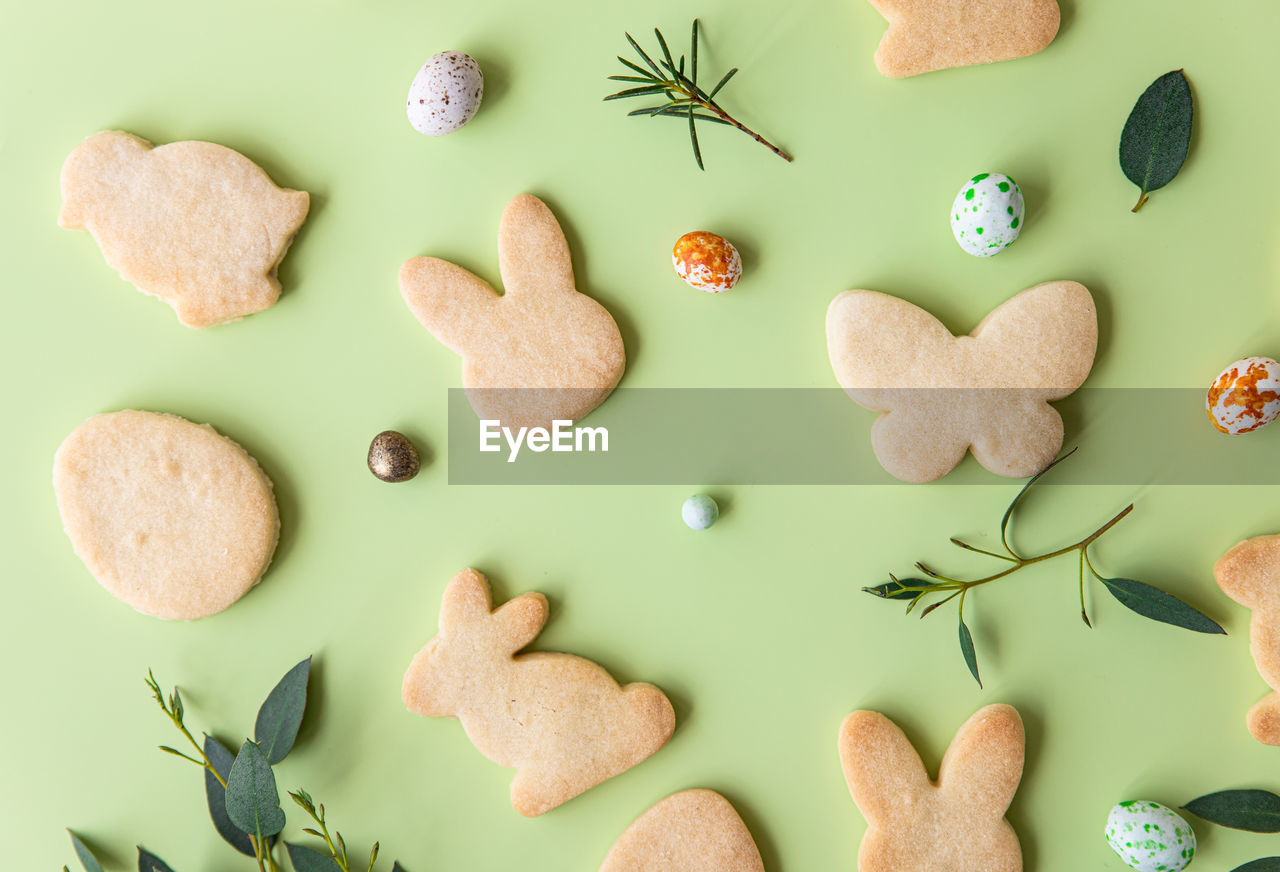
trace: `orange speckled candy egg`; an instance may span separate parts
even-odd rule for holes
[[[741,277],[742,265],[739,251],[724,237],[704,230],[687,233],[678,239],[673,249],[672,257],[675,270],[682,280],[692,287],[710,293],[718,293],[733,288]]]
[[[1254,431],[1272,422],[1280,413],[1280,362],[1266,357],[1248,357],[1232,363],[1219,374],[1209,389],[1206,398],[1206,406],[1208,417],[1216,429],[1226,434],[1237,435]]]

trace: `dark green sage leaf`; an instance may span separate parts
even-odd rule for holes
[[[401,865],[397,860],[393,865],[392,872],[408,872]]]
[[[1264,833],[1280,832],[1280,796],[1264,790],[1248,789],[1244,790],[1228,790],[1207,794],[1187,803],[1183,808],[1195,815],[1216,824],[1242,830]]]
[[[173,870],[161,859],[148,852],[140,846],[138,846],[139,857],[138,860],[138,868],[139,872],[173,872]]]
[[[1193,101],[1188,82],[1182,70],[1175,70],[1162,76],[1149,86],[1138,100],[1125,124],[1120,141],[1119,157],[1122,170],[1128,179],[1140,188],[1140,197],[1132,211],[1137,212],[1147,200],[1149,193],[1167,185],[1179,172],[1187,155],[1193,123]]]
[[[982,683],[979,674],[975,651],[970,631],[962,619],[959,623],[959,640],[962,653],[969,669],[981,689]]]
[[[72,832],[68,830],[69,835],[75,852],[81,864],[84,868],[85,872],[103,872],[103,868],[100,863],[85,844]]]
[[[287,851],[295,872],[342,872],[341,866],[329,855],[308,847],[294,844],[286,843]]]
[[[1280,872],[1280,857],[1265,857],[1249,862],[1235,868],[1232,872]]]
[[[217,832],[225,841],[242,854],[253,857],[255,852],[249,837],[234,824],[228,816],[226,805],[226,791],[216,777],[206,769],[204,773],[206,798],[210,817]],[[206,735],[204,741],[204,751],[218,773],[224,780],[228,779],[235,759],[231,751],[211,736]]]
[[[891,576],[891,581],[872,587],[863,587],[863,591],[884,599],[907,600],[913,600],[925,594],[923,592],[906,588],[927,588],[936,586],[934,582],[922,579],[914,578],[898,579]]]
[[[226,808],[230,821],[247,834],[268,837],[278,834],[284,827],[285,815],[280,806],[275,778],[267,758],[259,746],[247,740],[241,748],[230,771],[226,793]]]
[[[270,693],[259,710],[255,724],[255,739],[271,765],[281,762],[292,748],[305,711],[311,657],[308,657],[290,669]]]
[[[1147,618],[1197,632],[1211,634],[1225,634],[1225,629],[1198,610],[1179,599],[1146,583],[1124,578],[1099,578],[1111,594],[1122,604],[1131,610]]]

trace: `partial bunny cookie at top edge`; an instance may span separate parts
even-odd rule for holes
[[[523,593],[494,609],[487,578],[470,568],[457,574],[446,587],[439,617],[439,632],[414,658],[404,676],[401,694],[407,709],[427,717],[457,717],[477,750],[498,764],[518,769],[511,785],[511,805],[524,816],[537,817],[648,758],[666,744],[675,729],[674,710],[665,695],[651,684],[637,682],[621,686],[600,666],[581,657],[560,653],[537,652],[516,654],[540,633],[548,617],[548,600],[538,592]]]
[[[1242,541],[1231,548],[1214,565],[1214,577],[1221,590],[1234,601],[1252,610],[1250,625],[1250,651],[1259,674],[1272,690],[1248,710],[1246,721],[1250,733],[1258,742],[1273,746],[1280,745],[1280,535],[1262,535]]]
[[[930,482],[951,472],[969,450],[983,467],[999,475],[1021,479],[1043,470],[1060,451],[1064,432],[1061,416],[1048,403],[1069,395],[1087,379],[1097,347],[1097,318],[1093,298],[1082,284],[1060,281],[1041,284],[1019,293],[990,312],[969,335],[955,336],[931,314],[901,299],[868,290],[848,291],[836,297],[828,309],[826,323],[829,357],[838,383],[855,402],[880,414],[871,429],[872,450],[882,467],[896,478],[913,483]]]
[[[904,78],[944,69],[1012,60],[1038,53],[1052,43],[1060,27],[1061,14],[1057,0],[988,0],[979,4],[968,0],[870,0],[871,4],[890,24],[875,53],[876,68],[887,77]]]
[[[203,328],[234,321],[268,308],[277,301],[282,290],[276,271],[309,211],[308,193],[278,187],[259,166],[234,150],[208,142],[184,141],[153,147],[150,142],[119,130],[91,135],[68,156],[61,171],[62,204],[58,221],[62,228],[89,230],[108,264],[142,292],[160,298],[173,307],[182,325]]]
[[[552,211],[540,199],[526,193],[510,200],[504,211],[499,228],[499,268],[504,291],[500,296],[490,284],[451,262],[429,257],[412,258],[401,267],[400,286],[404,300],[417,319],[440,342],[463,357],[462,381],[473,409],[483,419],[496,419],[504,426],[551,427],[554,420],[578,421],[604,401],[620,381],[625,367],[625,353],[619,328],[605,307],[576,289],[568,244]]]
[[[846,718],[839,732],[839,752],[850,795],[869,824],[858,853],[858,872],[1022,872],[1020,841],[1005,816],[1020,782],[1025,758],[1025,735],[1021,719],[1014,707],[999,704],[986,706],[970,717],[956,734],[943,757],[936,782],[931,780],[917,752],[898,726],[878,712],[855,711]]]

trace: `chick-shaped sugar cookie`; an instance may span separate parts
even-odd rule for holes
[[[505,291],[500,295],[485,281],[453,263],[430,257],[413,258],[402,266],[399,279],[402,295],[410,310],[437,340],[463,357],[463,383],[470,403],[481,419],[497,419],[502,426],[551,428],[553,420],[575,421],[587,415],[609,395],[622,377],[626,356],[617,323],[602,305],[576,290],[568,243],[553,213],[539,198],[523,193],[510,201],[503,212],[498,237],[499,270]]]
[[[903,300],[873,291],[848,291],[835,298],[828,309],[826,324],[829,357],[838,383],[858,405],[882,413],[871,427],[871,444],[877,460],[891,475],[908,482],[929,482],[948,474],[970,449],[981,466],[998,475],[1019,478],[1036,474],[1055,458],[1061,447],[1064,431],[1061,416],[1047,402],[1067,396],[1082,384],[1091,369],[1097,345],[1097,318],[1093,300],[1085,286],[1067,280],[1041,284],[1019,293],[995,309],[967,336],[955,336],[931,314]]]
[[[1057,0],[934,0],[870,0],[871,4],[889,21],[889,28],[882,39],[875,55],[876,66],[883,75],[896,78],[908,77],[942,69],[1016,59],[1040,52],[1052,42],[1060,26],[1060,11]]]
[[[457,574],[446,587],[439,619],[439,633],[415,656],[404,677],[402,695],[408,709],[426,717],[456,717],[477,749],[494,762],[518,769],[511,786],[511,801],[516,810],[527,817],[538,816],[644,760],[665,745],[674,730],[674,712],[666,696],[655,686],[641,682],[621,686],[598,664],[574,655],[544,652],[516,653],[533,641],[548,619],[548,602],[540,592],[525,593],[493,609],[489,583],[481,573],[468,569]]]
[[[161,298],[175,309],[181,324],[199,329],[236,320],[273,306],[281,292],[277,269],[309,210],[309,194],[277,187],[261,168],[234,150],[208,142],[184,141],[154,147],[146,140],[117,130],[90,136],[67,157],[61,172],[62,205],[58,220],[62,228],[88,230],[97,242],[108,264],[143,292]]]
[[[1249,731],[1257,741],[1269,745],[1280,745],[1280,689],[1280,535],[1263,535],[1239,542],[1225,553],[1214,565],[1215,580],[1224,593],[1237,603],[1252,609],[1250,625],[1250,650],[1259,674],[1272,690],[1249,710],[1246,721]]]
[[[1005,815],[1021,779],[1024,760],[1024,730],[1018,711],[1007,705],[990,705],[979,710],[959,729],[942,760],[937,781],[931,780],[918,754],[899,727],[880,713],[859,710],[846,717],[839,732],[839,753],[852,798],[869,824],[858,854],[858,872],[1020,872],[1022,865],[1019,841]]]
[[[606,857],[599,872],[764,872],[764,866],[753,837],[731,803],[715,791],[704,789],[690,789],[669,796],[648,809],[625,830]]]

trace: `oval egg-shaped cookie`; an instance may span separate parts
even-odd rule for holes
[[[269,564],[279,537],[279,520],[271,482],[252,457],[237,444],[206,425],[199,425],[174,415],[142,411],[123,411],[91,417],[65,439],[55,457],[53,481],[61,518],[74,549],[96,580],[110,593],[143,614],[165,619],[191,620],[219,613],[235,602],[259,581]]]

